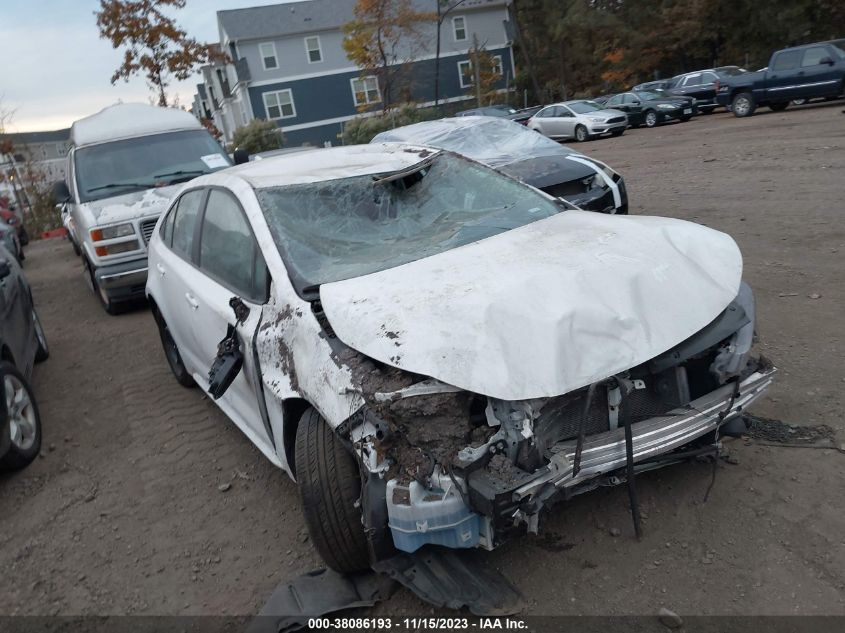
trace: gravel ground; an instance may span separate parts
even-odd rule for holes
[[[180,388],[169,374],[148,309],[107,317],[84,284],[81,267],[66,241],[52,240],[29,247],[26,271],[53,351],[50,360],[36,368],[34,383],[44,422],[44,455],[22,473],[0,477],[0,614],[253,614],[281,581],[320,565],[305,532],[295,485],[268,463],[248,441],[199,391]],[[645,532],[642,541],[634,540],[624,488],[598,490],[559,507],[544,523],[544,535],[514,540],[486,557],[526,595],[529,614],[655,614],[662,606],[682,614],[845,614],[845,455],[836,451],[780,447],[739,440],[728,442],[732,463],[721,462],[710,499],[703,503],[712,468],[697,463],[674,466],[638,478]],[[626,175],[633,213],[671,216],[699,222],[732,234],[745,255],[745,276],[757,292],[760,348],[781,370],[777,384],[753,409],[757,415],[800,425],[827,424],[845,438],[841,412],[845,406],[844,273],[845,116],[839,101],[739,119],[724,113],[584,144],[577,148],[609,163]],[[372,613],[427,615],[432,611],[403,589]]]

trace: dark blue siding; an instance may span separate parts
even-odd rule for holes
[[[262,97],[263,93],[287,89],[292,91],[296,113],[295,117],[278,120],[277,124],[285,130],[286,144],[291,146],[303,143],[321,144],[328,140],[338,145],[337,135],[341,129],[341,123],[328,124],[311,128],[291,131],[284,129],[288,126],[298,125],[356,115],[357,111],[353,99],[350,80],[361,75],[360,71],[250,87],[249,92],[255,118],[267,118]],[[405,88],[409,89],[413,100],[422,103],[434,101],[435,60],[414,61],[410,70],[403,74],[406,79]],[[440,100],[468,95],[468,89],[460,87],[457,62],[467,59],[466,55],[440,58]],[[513,81],[510,48],[489,50],[492,55],[501,55],[504,75]],[[400,100],[395,87],[392,102]],[[498,88],[505,88],[505,82],[503,77]]]

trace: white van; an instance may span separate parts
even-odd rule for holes
[[[178,185],[199,176],[231,166],[228,155],[194,116],[185,111],[142,104],[117,104],[76,122],[71,127],[71,149],[68,155],[67,180],[55,184],[54,193],[57,203],[66,203],[66,224],[75,248],[81,255],[90,284],[107,312],[115,315],[127,301],[143,298],[147,275],[147,244],[157,221]]]

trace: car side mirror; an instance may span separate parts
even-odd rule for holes
[[[835,63],[833,59],[829,57],[823,57],[819,62],[820,65],[827,65],[831,66]]]
[[[236,148],[233,153],[234,164],[237,165],[244,164],[249,162],[249,153],[247,150],[240,148]]]
[[[71,197],[71,195],[68,187],[66,181],[62,180],[54,183],[52,190],[53,197],[56,204],[63,204],[69,201]]]
[[[9,263],[6,259],[0,259],[0,280],[3,280],[11,274],[11,267]]]

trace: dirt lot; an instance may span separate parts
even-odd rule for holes
[[[44,424],[44,454],[25,472],[0,478],[0,610],[6,614],[254,614],[281,580],[320,566],[306,535],[294,484],[272,467],[223,414],[197,391],[183,389],[170,377],[148,309],[116,317],[106,316],[84,284],[80,264],[66,241],[32,244],[26,268],[52,348],[51,360],[36,368],[34,382]],[[640,543],[633,538],[625,489],[600,489],[559,508],[544,522],[544,536],[515,540],[488,556],[525,594],[530,614],[653,614],[662,606],[684,614],[845,614],[845,454],[830,450],[770,447],[738,440],[728,443],[736,464],[722,463],[710,499],[703,503],[711,468],[700,463],[675,466],[638,478],[646,534]],[[584,144],[577,148],[606,161],[626,175],[634,213],[672,216],[702,223],[734,235],[745,255],[746,277],[758,293],[760,349],[782,369],[777,383],[754,412],[798,424],[831,424],[845,442],[845,316],[845,228],[845,115],[840,102],[739,119],[725,113]],[[404,590],[374,610],[380,614],[429,614],[430,609]]]

